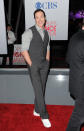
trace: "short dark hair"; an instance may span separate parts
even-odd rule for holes
[[[45,13],[42,9],[38,9],[34,11],[34,17],[35,19],[35,15],[36,13],[41,11],[44,15],[44,17],[46,17]]]
[[[8,24],[6,25],[12,27],[11,24]]]

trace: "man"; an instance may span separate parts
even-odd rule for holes
[[[36,22],[35,26],[33,26],[25,32],[24,33],[22,36],[22,55],[23,55],[25,60],[29,67],[29,72],[32,84],[34,89],[35,95],[35,108],[34,113],[33,111],[34,116],[40,116],[43,124],[46,128],[51,127],[51,124],[48,118],[49,118],[48,112],[47,112],[45,104],[45,89],[46,83],[49,67],[50,54],[49,43],[49,37],[48,33],[44,28],[45,23],[46,19],[45,12],[43,10],[39,9],[34,12],[35,24]]]
[[[8,25],[7,28],[7,32],[8,46],[8,55],[5,55],[3,58],[2,65],[6,65],[6,61],[8,56],[9,58],[9,65],[12,66],[13,62],[13,57],[14,47],[14,43],[16,40],[15,36],[12,30],[11,32],[11,28],[12,29],[11,25]]]
[[[81,126],[84,122],[84,23],[82,26],[82,30],[81,30],[74,35],[72,37],[69,44],[67,56],[67,62],[69,63],[70,69],[69,85],[69,89],[71,94],[75,99],[75,106],[71,117],[67,128],[66,131],[80,131],[80,128]]]

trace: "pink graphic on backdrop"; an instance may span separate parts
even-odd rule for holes
[[[16,45],[14,48],[13,63],[14,64],[21,65],[19,64],[23,65],[21,64],[25,65],[25,61],[21,53],[21,45]]]
[[[18,64],[22,63],[20,64],[24,63],[24,59],[21,53],[22,52],[15,52],[14,55],[13,63],[20,63]]]
[[[45,28],[49,33],[49,34],[51,37],[56,36],[56,21],[50,21],[52,22],[47,22]]]

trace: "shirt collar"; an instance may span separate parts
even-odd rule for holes
[[[35,26],[38,32],[39,31],[44,31],[46,29],[42,29],[36,24]]]

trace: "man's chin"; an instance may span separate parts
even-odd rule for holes
[[[40,29],[41,28],[44,27],[43,24],[39,24]]]

